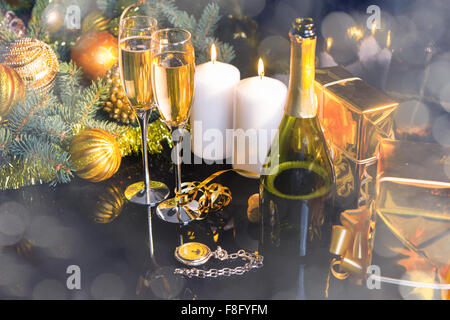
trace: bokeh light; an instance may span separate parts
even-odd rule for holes
[[[446,145],[450,146],[450,114],[444,114],[436,119],[433,123],[432,129],[431,131],[434,138],[438,143],[442,145]]]
[[[345,65],[355,60],[357,53],[357,41],[355,37],[349,36],[349,31],[358,26],[352,16],[343,12],[332,12],[323,19],[321,24],[320,31],[324,39],[328,39],[331,38],[333,43],[329,51],[337,63]]]
[[[34,288],[32,294],[32,299],[37,300],[63,300],[67,299],[67,290],[63,284],[59,281],[54,279],[44,279],[37,284]]]
[[[266,5],[266,1],[264,0],[239,0],[239,2],[242,8],[243,14],[250,17],[254,17],[261,13]]]
[[[426,129],[429,125],[430,117],[430,112],[428,107],[423,103],[417,100],[410,100],[399,104],[394,119],[397,130],[401,132],[412,133],[419,133]]]
[[[96,277],[93,281],[91,285],[91,294],[94,299],[99,300],[114,300],[121,299],[125,292],[125,286],[124,282],[121,277],[115,274],[111,273],[102,273]]]

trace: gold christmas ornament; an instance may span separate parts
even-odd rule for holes
[[[0,119],[8,115],[16,104],[24,98],[25,94],[25,87],[23,81],[15,70],[5,65],[0,65]]]
[[[123,206],[125,202],[125,198],[124,191],[120,188],[115,185],[111,184],[107,188],[105,193],[103,193],[99,196],[96,208],[94,212],[94,218],[95,222],[100,223],[110,223],[121,213]]]
[[[102,107],[104,111],[108,113],[110,117],[121,123],[131,124],[136,122],[136,117],[135,113],[131,107],[129,102],[122,87],[120,78],[119,69],[116,67],[107,72],[107,82],[111,85],[108,100],[102,101]]]
[[[82,23],[81,30],[83,34],[93,31],[103,31],[108,30],[109,26],[109,23],[111,19],[104,15],[102,11],[98,10],[95,10],[89,14],[85,17]]]
[[[111,69],[117,62],[118,58],[118,42],[116,38],[106,31],[102,31],[100,32],[90,32],[82,35],[77,41],[71,51],[71,58],[77,65],[83,69],[84,73],[88,79],[93,80],[106,75],[107,71]]]
[[[8,30],[13,33],[17,36],[21,38],[25,36],[26,32],[26,28],[24,23],[21,19],[17,17],[13,11],[1,10],[1,13],[2,17],[0,20],[0,27],[3,26]]]
[[[26,85],[39,92],[44,93],[51,89],[54,83],[58,70],[59,66],[57,57],[53,50],[45,43],[37,39],[23,38],[24,39],[19,39],[1,49],[0,50],[0,59],[6,65],[13,68],[19,75],[25,83]]]
[[[41,23],[41,27],[51,34],[54,34],[58,32],[63,28],[65,20],[66,10],[65,6],[62,4],[57,2],[53,2],[48,5],[44,10],[42,14]]]
[[[108,179],[116,173],[120,166],[122,154],[119,145],[115,138],[112,134],[100,129],[89,129],[84,131],[74,138],[73,139],[70,146],[70,153],[72,162],[78,176],[92,182],[98,182]]]

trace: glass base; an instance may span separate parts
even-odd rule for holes
[[[130,202],[135,203],[140,205],[155,206],[163,201],[168,197],[170,192],[168,188],[164,183],[156,181],[151,181],[150,186],[149,195],[146,194],[145,186],[145,182],[141,181],[133,184],[128,187],[125,192],[125,196]]]
[[[185,225],[192,221],[197,219],[200,215],[199,207],[200,207],[199,203],[195,200],[182,205],[177,204],[175,198],[171,198],[160,203],[157,208],[156,212],[159,218],[167,222],[174,223],[183,224]]]

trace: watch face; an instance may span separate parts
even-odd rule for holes
[[[202,264],[209,260],[211,255],[211,251],[208,246],[201,243],[195,242],[189,242],[191,243],[186,243],[176,248],[175,252],[175,256],[177,260],[185,264],[189,265],[193,265],[193,266]]]

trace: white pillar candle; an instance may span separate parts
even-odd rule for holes
[[[232,141],[226,141],[226,130],[233,130],[233,92],[234,86],[240,81],[240,71],[233,65],[216,61],[216,53],[214,44],[211,48],[211,61],[200,65],[196,67],[195,80],[195,96],[191,116],[191,136],[192,150],[195,155],[206,160],[219,160],[232,157]]]
[[[233,169],[239,169],[246,170],[256,174],[260,174],[260,170],[282,118],[284,111],[284,107],[287,91],[287,86],[278,80],[264,76],[264,67],[260,58],[259,69],[259,76],[245,79],[239,82],[235,88],[234,132],[233,149]]]

